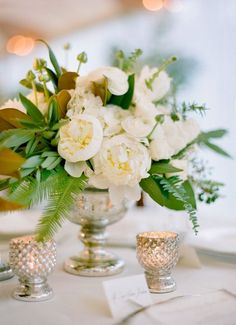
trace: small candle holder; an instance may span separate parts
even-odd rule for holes
[[[50,299],[53,295],[53,291],[47,282],[47,276],[54,270],[56,263],[56,245],[54,240],[50,240],[42,242],[36,241],[35,236],[25,236],[12,239],[10,242],[9,263],[13,271],[19,278],[20,285],[17,287],[13,293],[13,297],[18,300],[29,301],[41,301]]]
[[[145,269],[145,273],[146,279],[149,289],[151,293],[165,293],[173,291],[176,289],[176,284],[174,280],[171,275],[171,271],[177,263],[179,256],[179,237],[177,233],[171,232],[145,232],[137,235],[137,258],[142,267]]]

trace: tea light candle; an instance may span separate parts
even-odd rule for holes
[[[19,278],[20,284],[13,293],[13,297],[19,300],[30,301],[39,301],[46,300],[52,297],[52,290],[47,281],[47,277],[53,270],[56,264],[56,243],[52,240],[41,242],[36,241],[34,236],[25,236],[12,239],[10,242],[9,263],[13,271]]]
[[[174,280],[171,275],[171,271],[177,263],[179,255],[179,237],[177,233],[171,232],[145,232],[137,235],[137,258],[142,267],[145,269],[145,274],[147,282],[150,292],[155,293],[162,293],[174,291],[176,289],[176,285]]]

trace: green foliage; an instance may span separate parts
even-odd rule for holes
[[[181,172],[182,170],[173,166],[167,161],[166,162],[162,161],[164,162],[153,162],[150,171],[149,169],[149,174],[152,175],[161,174],[170,173]]]
[[[189,215],[189,217],[193,225],[193,228],[196,234],[198,226],[196,212],[196,203],[193,189],[189,181],[181,181],[178,176],[173,176],[169,178],[153,175],[148,178],[144,179],[140,182],[140,185],[145,192],[149,194],[152,199],[162,206],[175,210],[185,210]]]
[[[135,75],[133,74],[128,77],[128,79],[129,87],[127,92],[123,95],[118,96],[114,95],[113,94],[108,102],[108,104],[111,104],[119,106],[124,109],[128,109],[130,106],[132,102],[134,91],[135,79]]]
[[[87,178],[83,175],[79,178],[76,178],[69,176],[65,173],[65,174],[60,176],[55,184],[56,188],[50,194],[48,200],[48,204],[41,219],[40,220],[37,229],[37,239],[40,241],[51,238],[61,225],[64,219],[68,216],[70,212],[74,202],[77,195],[83,191],[86,185]]]
[[[38,41],[43,43],[44,44],[45,44],[48,49],[49,55],[50,60],[55,70],[55,72],[58,78],[60,77],[61,73],[61,69],[59,64],[54,53],[53,52],[51,48],[44,40],[40,39]]]
[[[219,130],[215,130],[207,132],[202,132],[198,137],[196,140],[196,144],[197,142],[198,144],[206,147],[223,156],[231,158],[231,157],[227,152],[217,145],[209,141],[212,139],[219,138],[220,138],[227,134],[227,130],[223,129],[217,129]]]
[[[205,104],[200,105],[196,103],[187,103],[183,102],[181,106],[180,110],[179,110],[183,118],[186,119],[189,113],[198,113],[203,116],[205,113],[207,109],[205,105]]]
[[[32,139],[37,131],[32,129],[33,130],[27,129],[29,130],[23,129],[11,129],[13,130],[8,130],[0,133],[0,147],[6,147],[8,148],[17,147],[21,145],[26,143]]]
[[[46,67],[45,70],[46,70],[49,77],[53,85],[55,91],[57,92],[58,88],[58,78],[56,74],[50,69]]]
[[[115,54],[116,61],[115,63],[119,68],[128,73],[130,73],[134,72],[135,66],[138,59],[142,54],[143,53],[141,49],[136,49],[127,57],[125,54],[122,50],[117,51]]]
[[[27,98],[24,95],[20,94],[19,95],[20,99],[24,107],[25,107],[28,114],[32,119],[32,120],[40,126],[44,126],[45,124],[45,120],[43,115],[39,109]]]

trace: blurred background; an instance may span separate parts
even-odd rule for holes
[[[223,1],[219,0],[78,0],[0,0],[0,106],[8,97],[14,97],[19,90],[24,91],[18,83],[31,67],[34,57],[47,57],[47,52],[44,46],[34,41],[40,37],[49,42],[61,64],[69,69],[77,68],[76,54],[84,50],[88,55],[88,62],[80,73],[84,73],[96,67],[112,63],[115,49],[122,49],[128,52],[140,47],[144,51],[143,62],[154,65],[170,55],[176,55],[179,59],[177,64],[169,73],[177,79],[180,86],[178,95],[180,100],[201,103],[205,103],[209,110],[205,118],[199,118],[199,122],[204,130],[215,128],[229,128],[229,135],[219,143],[234,157],[236,157],[236,40],[236,0]],[[221,225],[236,224],[235,204],[236,200],[236,169],[234,160],[220,157],[205,151],[203,156],[214,168],[212,179],[224,182],[225,186],[223,193],[225,197],[221,199],[214,205],[200,208],[201,223],[217,223]],[[67,42],[71,48],[68,52],[62,48]]]

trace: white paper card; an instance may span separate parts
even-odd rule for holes
[[[122,318],[138,309],[143,306],[147,306],[152,304],[152,300],[146,282],[144,274],[132,276],[105,281],[104,280],[103,284],[105,292],[111,312],[113,317],[117,319]]]

